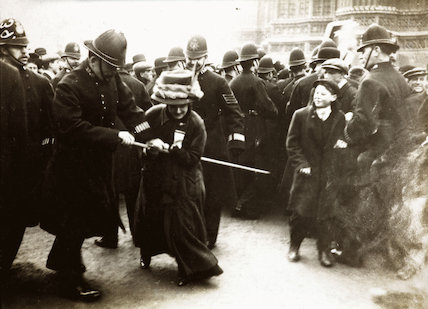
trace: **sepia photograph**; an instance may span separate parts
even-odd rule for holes
[[[428,309],[428,0],[0,0],[0,309],[92,308],[97,309],[243,308],[296,309]]]

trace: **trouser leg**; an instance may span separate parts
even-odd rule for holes
[[[307,235],[308,234],[309,226],[307,225],[311,224],[310,219],[308,218],[301,217],[301,216],[295,213],[293,213],[289,220],[290,238],[290,249],[295,250],[299,250],[301,244],[304,239]]]
[[[85,271],[84,267],[81,252],[81,248],[84,241],[84,237],[77,235],[64,233],[57,236],[53,244],[47,260],[47,267],[60,272],[65,273],[81,273]]]
[[[0,275],[2,276],[1,280],[7,274],[10,269],[19,249],[20,245],[22,241],[26,226],[19,220],[6,220],[9,222],[5,222],[5,220],[1,220],[2,222],[0,229],[1,233],[0,238]]]

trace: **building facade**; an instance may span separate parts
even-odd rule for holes
[[[259,5],[256,37],[257,35],[257,43],[261,44],[268,52],[281,58],[288,58],[288,54],[294,46],[304,49],[306,55],[310,56],[313,50],[327,35],[338,41],[344,39],[350,41],[350,32],[342,33],[342,39],[339,33],[336,38],[334,26],[331,32],[326,34],[326,30],[332,22],[351,21],[355,25],[352,29],[356,46],[360,35],[370,24],[377,23],[389,29],[401,47],[397,58],[400,65],[411,64],[425,67],[428,62],[428,0],[259,0]],[[349,41],[346,48],[351,48],[349,44],[353,45]]]

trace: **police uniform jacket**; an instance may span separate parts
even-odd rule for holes
[[[267,137],[267,132],[265,122],[266,119],[275,119],[278,113],[276,106],[269,97],[262,79],[256,76],[250,70],[244,70],[240,75],[233,79],[230,85],[233,92],[234,93],[245,116],[245,132],[246,140],[245,149],[253,152],[257,148],[262,149],[263,145]]]
[[[24,88],[25,94],[24,94],[26,106],[28,135],[26,153],[27,151],[27,158],[23,167],[26,172],[26,177],[19,187],[24,188],[20,195],[20,203],[27,205],[28,212],[29,224],[33,225],[37,219],[37,212],[36,207],[40,206],[40,184],[48,161],[52,154],[53,134],[52,109],[53,91],[52,87],[47,79],[41,75],[30,70],[25,69],[21,64],[6,56],[5,60],[19,71]]]
[[[141,131],[136,129],[143,127],[144,112],[136,106],[130,89],[123,83],[118,74],[108,82],[99,80],[90,69],[87,59],[77,68],[65,76],[57,86],[54,104],[54,116],[57,126],[57,140],[55,153],[48,169],[45,186],[46,198],[46,207],[41,226],[50,233],[56,234],[68,229],[83,237],[102,235],[118,224],[118,215],[111,205],[115,198],[113,189],[112,168],[113,152],[121,141],[118,136],[119,130],[115,129],[115,120],[117,115],[129,131]]]
[[[243,124],[243,116],[237,101],[225,79],[217,74],[209,70],[205,70],[198,75],[198,79],[201,89],[205,93],[201,100],[193,103],[193,110],[201,116],[205,123],[207,134],[207,143],[205,149],[204,155],[213,158],[224,160],[228,158],[227,148],[243,148],[244,137],[243,136],[244,131]],[[226,122],[226,130],[229,134],[227,143],[224,137],[225,136],[220,119],[220,111]]]
[[[403,132],[409,124],[408,115],[404,102],[410,93],[410,89],[404,78],[389,62],[381,63],[375,65],[360,84],[356,96],[354,116],[345,128],[345,136],[348,142],[353,143],[361,143],[381,153],[389,147],[392,141],[397,139],[399,133]]]
[[[0,211],[0,216],[4,219],[9,218],[13,215],[18,215],[22,216],[22,208],[16,206],[16,198],[17,188],[20,188],[22,182],[25,177],[23,166],[25,162],[27,135],[27,128],[26,109],[24,91],[20,75],[18,70],[2,61],[0,61]]]
[[[71,72],[71,70],[67,68],[63,68],[58,72],[52,80],[51,82],[54,90],[55,90],[57,85],[59,82],[64,76],[66,74],[70,72]]]

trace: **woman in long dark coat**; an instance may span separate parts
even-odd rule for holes
[[[192,280],[201,279],[221,274],[223,270],[218,266],[216,257],[211,253],[206,244],[207,237],[202,212],[205,193],[200,159],[204,149],[207,137],[203,121],[198,114],[191,110],[192,95],[191,88],[192,75],[190,71],[163,72],[154,88],[153,99],[164,104],[157,105],[149,109],[146,114],[146,119],[148,123],[143,133],[144,137],[148,139],[147,160],[143,175],[144,181],[141,186],[135,217],[134,241],[141,251],[141,268],[148,268],[152,256],[162,253],[167,253],[175,257],[178,265],[179,277],[177,284],[181,286]]]
[[[345,119],[342,112],[336,109],[333,102],[336,100],[339,89],[334,82],[326,80],[317,80],[314,84],[315,89],[313,97],[313,103],[296,111],[293,117],[287,139],[287,147],[289,159],[294,170],[294,177],[290,195],[289,205],[292,211],[292,215],[290,219],[290,243],[289,260],[294,262],[299,260],[299,248],[304,238],[310,234],[317,234],[317,248],[321,265],[328,267],[333,265],[333,258],[330,252],[330,244],[334,240],[333,225],[335,214],[335,200],[337,196],[337,182],[340,178],[338,173],[341,163],[340,159],[347,145],[344,141],[343,132],[345,125]]]

